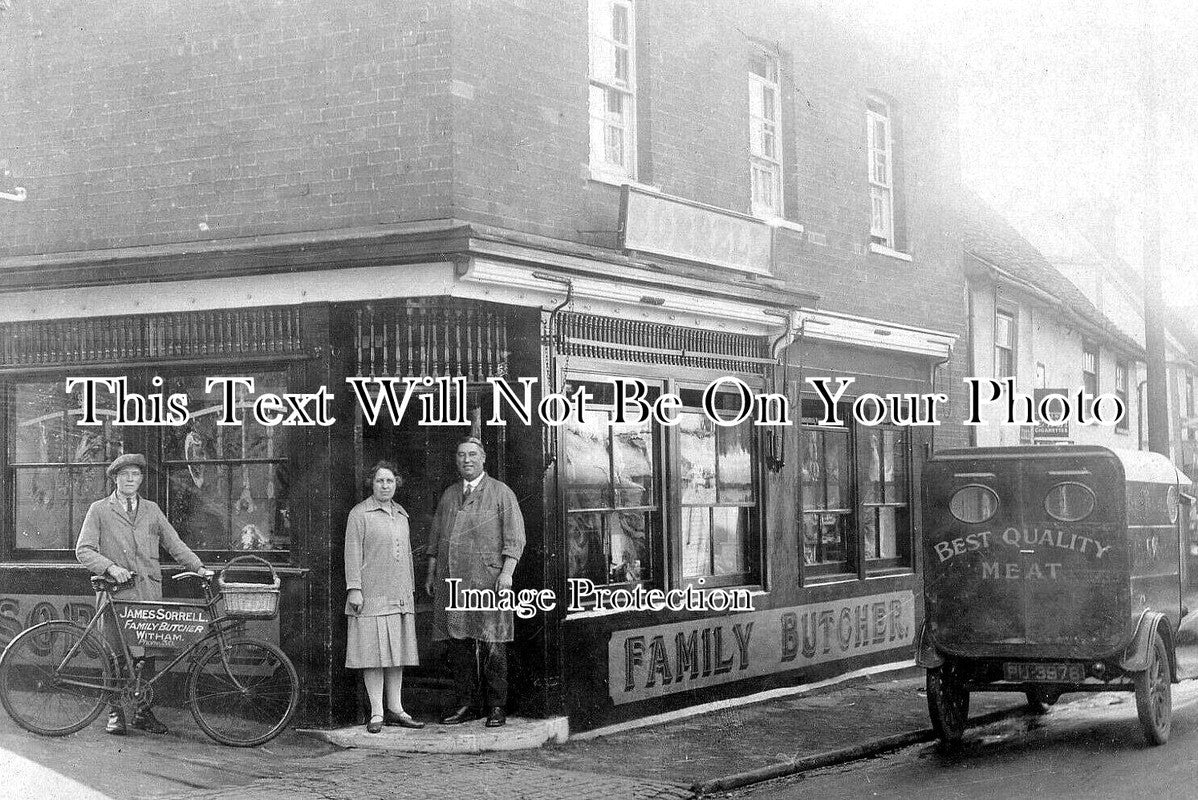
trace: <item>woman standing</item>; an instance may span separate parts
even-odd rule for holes
[[[362,669],[371,708],[367,732],[378,733],[384,724],[412,728],[425,727],[403,711],[401,692],[404,666],[418,664],[414,619],[413,576],[407,512],[392,499],[400,483],[396,466],[389,461],[380,461],[371,468],[372,496],[355,506],[348,514],[344,552],[347,598],[345,610],[348,620],[346,668]]]

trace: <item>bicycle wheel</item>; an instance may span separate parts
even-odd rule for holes
[[[227,642],[223,647],[215,642],[200,655],[190,671],[188,683],[188,704],[197,723],[206,734],[222,744],[241,747],[256,746],[268,741],[282,732],[295,713],[299,703],[299,681],[295,668],[281,649],[269,642],[251,639],[239,639]]]
[[[64,621],[49,621],[23,631],[14,638],[0,657],[0,701],[11,718],[24,729],[40,735],[63,736],[80,730],[92,723],[106,706],[115,684],[113,651],[103,640],[80,626]]]

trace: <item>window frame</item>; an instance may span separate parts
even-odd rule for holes
[[[1003,306],[995,308],[993,333],[994,349],[994,378],[999,379],[1018,376],[1018,312],[1011,308]],[[999,336],[1001,323],[1004,319],[1009,323],[1009,342],[1002,343]],[[1004,355],[1009,359],[1009,365],[1004,369],[1003,359]]]
[[[41,561],[77,564],[74,548],[83,519],[69,521],[70,548],[17,548],[16,517],[16,470],[28,464],[12,459],[15,440],[11,435],[16,418],[16,386],[26,384],[50,384],[63,386],[67,377],[86,376],[113,376],[114,366],[89,366],[16,373],[0,376],[0,431],[10,443],[0,448],[0,493],[3,497],[0,525],[0,560],[12,563]],[[123,453],[144,453],[149,461],[139,492],[142,497],[158,504],[169,520],[171,514],[168,500],[169,470],[165,455],[168,425],[124,426]],[[160,392],[169,394],[168,386],[172,379],[198,375],[233,375],[227,363],[205,362],[201,364],[171,364],[140,366],[123,370],[129,392],[144,395]],[[293,528],[287,549],[243,550],[233,546],[234,531],[229,531],[229,548],[202,549],[189,542],[185,531],[179,531],[185,543],[205,560],[219,563],[237,555],[254,554],[283,567],[297,564],[303,549],[303,526],[297,524]],[[247,374],[277,372],[283,375],[288,387],[292,387],[298,377],[293,360],[256,360]],[[87,504],[110,496],[116,490],[110,479],[105,478],[106,494],[91,497]],[[290,466],[294,459],[289,447],[286,457],[268,460]],[[158,387],[150,383],[153,376],[163,376],[167,386]],[[161,557],[165,568],[177,563],[167,553]],[[104,467],[111,463],[111,458],[102,464],[88,465]]]
[[[749,103],[748,108],[750,211],[752,215],[767,219],[785,219],[784,176],[784,164],[782,134],[782,60],[780,56],[759,44],[752,44],[748,74]],[[774,198],[773,205],[759,202],[757,196],[757,176],[759,172],[769,174],[770,189]],[[767,133],[773,136],[773,156],[758,151],[757,141],[765,142]],[[759,58],[773,74],[773,80],[756,72],[752,66]],[[773,114],[768,118],[764,109],[767,92],[773,92]],[[760,114],[755,113],[755,105],[759,96],[762,109]]]
[[[765,445],[763,428],[754,425],[753,486],[756,499],[755,513],[750,515],[749,537],[750,541],[745,563],[750,577],[742,579],[736,576],[705,576],[701,584],[698,580],[684,580],[682,573],[681,491],[678,459],[680,448],[677,426],[662,426],[654,424],[658,459],[654,483],[659,505],[657,529],[650,534],[648,546],[653,562],[649,571],[645,571],[640,582],[648,588],[658,588],[666,591],[693,585],[700,591],[717,588],[746,588],[752,591],[766,590],[768,579],[767,483],[762,455]],[[628,379],[637,378],[652,386],[660,386],[663,393],[680,394],[680,388],[701,388],[724,375],[734,375],[744,381],[756,393],[765,387],[760,375],[691,369],[684,380],[672,374],[663,376],[661,368],[643,364],[612,364],[606,360],[575,357],[557,368],[558,384],[563,386],[572,381],[603,381],[618,377]],[[565,425],[557,427],[556,437],[560,467],[555,494],[560,522],[564,537],[567,511],[565,468],[566,449]],[[569,577],[569,560],[562,557],[560,571],[564,579]],[[635,584],[608,584],[616,588]]]
[[[867,147],[867,173],[870,202],[870,244],[897,251],[897,229],[895,213],[893,109],[890,102],[879,95],[871,94],[866,101]],[[877,170],[879,155],[884,165],[884,170]],[[878,142],[878,125],[883,130],[882,141]]]
[[[904,574],[914,571],[915,499],[914,495],[915,477],[914,436],[909,428],[890,424],[863,426],[854,420],[851,411],[855,396],[843,396],[837,407],[844,426],[830,426],[807,422],[811,417],[803,414],[803,401],[813,401],[821,416],[823,405],[815,392],[799,392],[799,476],[796,495],[799,548],[798,559],[804,583],[821,583],[851,578],[860,579],[889,574]],[[846,488],[848,502],[834,509],[809,510],[803,493],[802,464],[806,446],[802,436],[809,431],[840,434],[847,437],[848,464],[844,466],[851,480]],[[871,431],[893,431],[902,437],[903,480],[895,492],[902,501],[864,502],[864,491],[869,469],[867,450]],[[836,513],[847,517],[846,560],[808,563],[805,548],[806,516],[813,513]],[[903,508],[901,529],[896,520],[895,542],[896,555],[892,557],[867,556],[865,515],[868,510],[882,507]]]
[[[588,0],[588,129],[590,174],[593,179],[620,184],[637,181],[638,172],[637,155],[637,50],[635,0]],[[613,96],[620,96],[623,109],[617,127],[622,133],[621,164],[607,158],[607,137],[615,122],[611,116],[608,103]],[[614,23],[616,9],[623,9],[626,17],[626,42],[618,41]],[[602,61],[599,52],[611,48],[612,75],[601,75],[598,66]],[[626,60],[624,68],[628,74],[621,81],[617,66],[622,54]],[[597,22],[605,18],[608,22],[606,31],[597,30]],[[601,134],[600,141],[596,141],[596,125]],[[602,108],[596,108],[598,100],[602,100]]]
[[[1130,418],[1131,414],[1130,399],[1130,367],[1129,362],[1123,359],[1116,359],[1115,366],[1115,395],[1123,400],[1125,412],[1116,423],[1115,430],[1119,432],[1128,433],[1130,429]]]
[[[1083,345],[1082,376],[1083,387],[1087,393],[1095,396],[1099,393],[1100,379],[1100,346],[1086,341]],[[1092,360],[1093,370],[1088,369]]]

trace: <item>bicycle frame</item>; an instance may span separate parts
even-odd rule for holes
[[[111,650],[111,642],[101,629],[102,624],[113,626],[116,639],[120,645],[119,651],[112,653],[118,673],[115,685],[97,685],[86,681],[62,679],[64,684],[117,693],[122,693],[131,688],[138,693],[154,685],[176,665],[188,657],[197,657],[214,643],[223,650],[227,637],[244,627],[244,620],[224,615],[216,615],[214,610],[220,595],[213,592],[210,580],[203,579],[204,602],[150,600],[119,600],[112,597],[113,584],[106,582],[95,582],[99,596],[96,613],[85,628],[85,635],[62,657],[58,669],[70,662],[86,639],[86,634],[91,633]],[[126,637],[124,628],[116,610],[118,606],[173,606],[203,610],[208,631],[203,637],[183,647],[167,665],[158,669],[157,674],[145,681],[134,667],[136,661]],[[175,577],[201,577],[193,573],[184,573]],[[229,672],[230,678],[236,682],[236,676]]]

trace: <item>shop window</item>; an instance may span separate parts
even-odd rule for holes
[[[780,139],[781,118],[779,58],[756,47],[751,51],[748,81],[749,101],[750,169],[752,214],[765,217],[781,217],[783,213],[782,186],[782,159]]]
[[[873,562],[899,565],[905,555],[906,532],[910,527],[908,519],[907,434],[905,429],[879,426],[862,430],[866,450],[864,462],[865,472],[861,481],[861,522],[866,562]]]
[[[291,521],[288,509],[287,446],[292,429],[284,426],[265,426],[256,421],[251,411],[253,399],[244,388],[237,387],[235,404],[242,423],[238,425],[217,425],[223,407],[218,392],[204,393],[204,376],[190,376],[171,379],[168,392],[187,394],[190,419],[186,425],[162,427],[162,463],[167,479],[165,512],[186,543],[196,551],[288,551],[291,543]],[[254,395],[286,392],[286,372],[247,373],[254,381]]]
[[[681,574],[684,583],[746,583],[758,581],[756,565],[756,543],[758,494],[755,483],[755,453],[754,430],[751,419],[733,426],[717,425],[710,415],[696,406],[701,405],[701,392],[683,389],[680,394],[686,407],[680,414],[678,433]],[[740,395],[722,392],[715,396],[715,412],[723,419],[733,419],[739,409]]]
[[[90,503],[113,491],[105,476],[105,467],[124,450],[125,428],[111,425],[116,413],[110,394],[104,393],[97,401],[97,418],[101,424],[81,427],[77,424],[83,413],[80,390],[70,393],[64,390],[64,381],[40,383],[21,383],[11,387],[12,407],[8,481],[12,498],[14,546],[17,551],[72,550]]]
[[[592,176],[619,182],[636,180],[635,61],[635,38],[633,4],[630,0],[589,0],[589,40],[590,62],[589,103],[590,129],[590,159]]]
[[[892,425],[864,426],[853,423],[849,406],[843,403],[838,411],[846,426],[822,426],[823,403],[813,398],[803,398],[800,434],[800,500],[802,515],[803,560],[809,575],[860,573],[862,564],[866,571],[910,566],[911,521],[910,508],[910,445],[907,430]]]
[[[654,579],[652,532],[660,530],[658,490],[659,457],[655,431],[650,422],[613,424],[610,384],[575,381],[568,385],[568,394],[584,387],[596,397],[582,422],[572,421],[564,425],[564,458],[568,577],[589,579],[597,585],[648,582]]]

